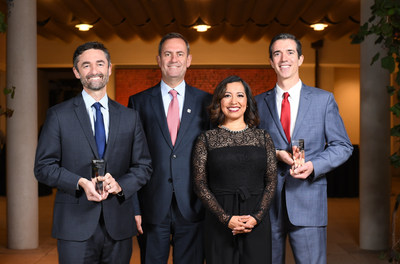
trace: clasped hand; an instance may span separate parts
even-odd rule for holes
[[[94,201],[99,202],[103,200],[107,199],[108,195],[111,194],[116,194],[120,192],[121,192],[121,188],[117,181],[113,178],[111,174],[108,173],[104,176],[99,176],[96,178],[94,178],[90,181],[84,178],[81,178],[78,183],[83,189],[85,192],[88,200],[90,201]],[[96,181],[103,182],[103,190],[101,194],[99,194],[96,190]]]
[[[276,153],[277,159],[293,167],[290,169],[290,175],[295,178],[302,179],[306,179],[313,171],[313,165],[311,161],[306,162],[302,165],[295,168],[292,166],[294,165],[294,161],[291,153],[288,152],[284,150],[277,150]]]
[[[232,216],[228,224],[228,227],[232,230],[232,234],[235,235],[245,233],[250,233],[254,227],[257,223],[257,221],[252,216],[248,215],[236,215]]]

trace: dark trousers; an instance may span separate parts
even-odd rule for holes
[[[95,232],[87,241],[76,241],[58,240],[57,244],[60,264],[109,264],[129,264],[132,252],[132,238],[118,241],[112,239],[107,232],[101,216],[101,221],[99,222]]]
[[[173,263],[178,264],[203,264],[204,259],[203,244],[203,222],[192,223],[183,218],[177,206],[175,198],[173,198],[170,210],[166,217],[161,223],[156,225],[143,223],[143,235],[138,236],[138,240],[141,253],[141,264],[159,264],[168,263],[170,248],[171,244],[173,248]]]

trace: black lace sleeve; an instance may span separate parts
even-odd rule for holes
[[[228,225],[231,215],[226,214],[226,213],[220,205],[214,195],[209,188],[208,184],[207,175],[207,150],[206,137],[203,132],[198,138],[195,144],[193,154],[193,161],[192,159],[193,167],[193,176],[194,190],[197,195],[200,199],[206,208],[214,214],[219,220],[219,221],[225,225]]]
[[[267,155],[267,161],[266,172],[264,176],[264,184],[265,186],[262,197],[259,204],[258,209],[252,215],[257,221],[257,223],[260,223],[270,206],[272,200],[274,196],[276,190],[277,178],[277,165],[275,149],[273,142],[269,134],[264,131],[265,148]]]

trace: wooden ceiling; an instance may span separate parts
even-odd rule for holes
[[[148,41],[158,38],[169,32],[180,32],[191,42],[201,37],[210,42],[223,38],[231,42],[244,38],[250,41],[256,41],[264,37],[269,38],[280,32],[289,32],[300,38],[306,37],[313,41],[324,38],[334,40],[358,30],[360,18],[360,0],[37,0],[38,35],[48,39],[59,39],[68,43],[77,37],[85,41],[97,39],[106,41],[117,38],[127,41],[138,38]],[[200,34],[191,28],[200,19],[213,27],[208,31]],[[329,25],[327,29],[322,32],[317,32],[310,28],[310,24],[323,21]],[[80,32],[74,26],[79,23],[87,23],[95,25],[89,32]]]

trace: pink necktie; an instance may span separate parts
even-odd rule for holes
[[[178,131],[180,125],[179,112],[179,104],[177,96],[177,91],[173,89],[172,88],[169,92],[173,97],[169,105],[167,116],[167,121],[170,134],[172,143],[172,145],[175,145],[176,140]]]
[[[282,101],[281,112],[281,116],[280,120],[284,131],[288,141],[290,144],[291,139],[290,138],[290,104],[288,100],[289,94],[288,92],[283,93],[284,97]]]

